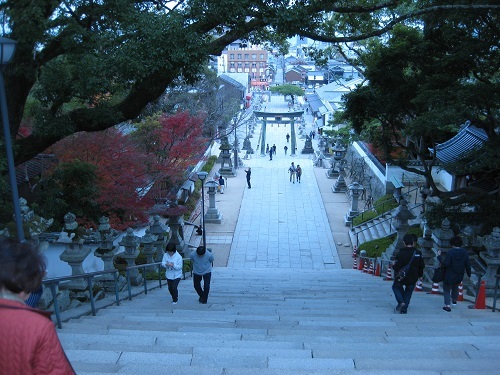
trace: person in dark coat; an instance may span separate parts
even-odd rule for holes
[[[395,309],[402,314],[406,314],[417,279],[422,278],[425,265],[421,251],[415,248],[417,241],[416,234],[404,234],[403,241],[404,247],[399,250],[395,258],[395,261],[393,266],[394,274],[397,275],[400,269],[404,267],[411,262],[409,270],[406,277],[403,280],[399,281],[395,279],[392,288],[398,305]],[[413,258],[411,257],[415,254]]]
[[[467,250],[462,247],[462,239],[458,236],[450,238],[450,245],[453,247],[445,255],[441,255],[441,251],[438,252],[438,259],[445,268],[446,269],[443,282],[444,305],[443,310],[451,313],[450,299],[455,306],[458,298],[458,288],[463,279],[465,271],[470,278],[471,276],[471,267],[469,257]]]
[[[245,170],[246,174],[246,178],[248,187],[250,190],[251,186],[251,168],[247,168],[249,169]]]

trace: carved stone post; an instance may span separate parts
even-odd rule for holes
[[[124,247],[125,251],[119,255],[127,262],[127,266],[129,267],[136,266],[135,261],[138,256],[140,252],[137,247],[139,243],[139,238],[133,234],[133,229],[128,227],[127,233],[123,238],[119,245]],[[140,274],[138,269],[129,270],[130,281],[132,285],[140,285],[143,279],[142,275]]]
[[[352,221],[354,217],[358,214],[359,214],[358,205],[358,201],[360,194],[364,189],[364,187],[360,184],[357,182],[353,182],[355,183],[350,184],[348,188],[350,192],[351,198],[351,208],[345,217],[345,225],[348,226],[352,225]]]
[[[153,222],[150,226],[150,231],[153,236],[156,236],[156,241],[155,239],[154,244],[155,253],[154,258],[155,262],[159,262],[162,261],[163,256],[165,253],[164,248],[165,250],[165,234],[166,230],[160,222],[160,218],[157,214],[153,218]]]
[[[345,156],[347,149],[340,143],[340,139],[338,137],[333,148],[333,155],[331,159],[331,167],[327,172],[327,177],[330,178],[335,178],[339,177],[340,173],[340,167],[343,163],[343,159]]]
[[[207,222],[221,224],[222,220],[222,216],[218,209],[217,209],[215,204],[216,188],[218,184],[215,181],[211,180],[204,184],[208,188],[209,202],[209,206],[206,213],[205,212],[204,221]]]
[[[443,253],[447,252],[450,247],[451,247],[450,243],[450,239],[454,236],[454,231],[450,228],[451,226],[450,222],[446,217],[441,224],[441,228],[437,228],[437,229],[433,231],[432,237],[435,243],[434,250],[436,255],[438,250],[442,250]]]
[[[408,220],[415,219],[416,216],[408,209],[407,202],[405,199],[401,199],[399,206],[395,210],[393,215],[394,221],[393,219],[392,225],[397,232],[396,242],[395,240],[394,246],[389,247],[386,252],[387,256],[391,259],[395,251],[404,246],[403,241],[403,237],[407,232],[409,228]]]
[[[153,257],[155,253],[156,249],[153,246],[153,245],[157,238],[157,236],[151,235],[151,233],[150,229],[146,229],[145,234],[141,239],[141,243],[143,247],[143,253],[146,257],[146,258],[147,263],[151,263],[155,262]],[[148,272],[155,272],[156,270],[155,266],[151,266],[147,268]]]
[[[343,165],[341,164],[339,167],[339,176],[331,190],[335,193],[344,193],[347,191],[347,187],[345,179],[345,170]]]
[[[68,263],[72,269],[72,275],[80,275],[84,273],[82,265],[84,260],[90,254],[91,249],[83,246],[83,235],[84,229],[79,227],[76,221],[76,216],[70,212],[64,216],[65,225],[57,242],[66,243],[66,248],[60,256],[61,260]],[[77,292],[87,289],[87,282],[83,279],[75,279],[68,281],[67,288]]]
[[[424,226],[423,237],[418,238],[418,244],[423,255],[424,260],[426,265],[434,265],[436,261],[436,254],[432,250],[434,244],[432,240],[432,230],[428,226]]]
[[[490,235],[487,235],[479,239],[480,241],[487,250],[480,253],[480,257],[485,261],[487,265],[486,274],[484,275],[484,279],[486,282],[487,294],[492,295],[494,286],[496,280],[495,275],[499,274],[500,266],[500,227],[495,227]]]

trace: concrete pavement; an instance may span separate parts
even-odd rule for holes
[[[345,193],[333,194],[331,188],[335,181],[327,178],[324,168],[314,167],[312,154],[301,154],[305,141],[305,136],[301,138],[297,129],[297,150],[295,156],[291,156],[290,143],[286,141],[286,133],[290,134],[290,125],[267,124],[266,143],[277,146],[277,152],[270,161],[269,156],[261,157],[257,150],[259,138],[260,126],[258,126],[252,139],[252,146],[256,151],[249,160],[244,160],[244,167],[238,169],[236,177],[228,179],[224,194],[216,194],[216,205],[223,217],[221,224],[206,223],[207,246],[213,249],[216,260],[214,266],[227,266],[239,268],[265,267],[282,268],[350,268],[352,264],[352,250],[343,218],[349,208],[349,202]],[[288,108],[282,96],[271,96],[271,102],[266,103],[266,111],[287,111]],[[288,169],[292,161],[303,169],[302,182],[293,184],[289,180]],[[313,130],[311,114],[305,114],[305,135]],[[247,189],[244,168],[252,168],[251,189]],[[202,237],[194,234],[188,242],[196,245],[200,243]],[[213,177],[220,165],[216,164],[209,177]],[[283,152],[286,144],[289,148],[287,155]],[[317,150],[317,142],[313,139],[313,147]],[[243,151],[240,156],[245,157]]]

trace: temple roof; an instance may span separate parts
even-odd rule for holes
[[[471,126],[468,120],[463,127],[454,137],[443,143],[437,145],[435,149],[437,159],[443,163],[449,163],[456,162],[462,158],[466,154],[476,149],[481,148],[488,139],[487,135],[485,131],[472,125]],[[429,149],[432,153],[435,150],[429,147]]]

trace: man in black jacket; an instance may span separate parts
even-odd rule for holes
[[[422,278],[425,265],[421,251],[415,248],[417,240],[416,234],[405,234],[403,238],[404,247],[399,250],[395,258],[393,269],[396,276],[400,269],[410,263],[410,266],[405,278],[399,281],[396,278],[392,286],[393,291],[398,304],[395,311],[399,311],[402,314],[406,314],[417,279]]]
[[[463,279],[465,271],[470,278],[471,276],[471,267],[469,257],[467,250],[461,247],[463,243],[461,238],[457,236],[450,238],[450,244],[452,247],[446,254],[446,256],[441,255],[441,251],[438,252],[438,258],[441,263],[446,269],[443,283],[444,305],[443,310],[449,312],[451,311],[450,300],[450,295],[453,305],[456,305],[458,294],[458,288]]]

